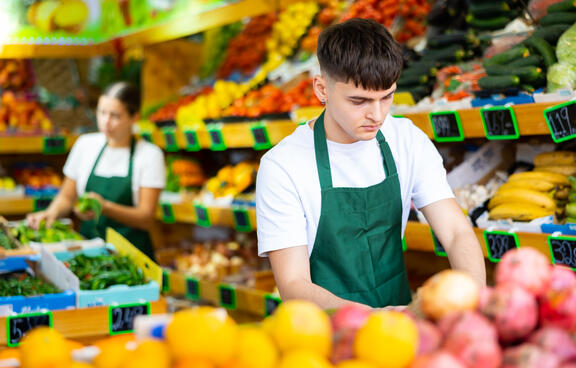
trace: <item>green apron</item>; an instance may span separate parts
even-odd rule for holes
[[[107,145],[107,142],[100,152],[92,169],[86,185],[85,192],[93,192],[97,193],[107,200],[121,205],[130,206],[134,206],[132,188],[133,157],[135,146],[134,140],[132,140],[130,151],[128,175],[125,177],[103,177],[95,175],[95,170],[104,151]],[[100,237],[105,239],[106,235],[106,230],[109,226],[122,235],[140,250],[154,260],[154,255],[153,246],[148,232],[127,226],[106,216],[102,215],[97,220],[84,221],[81,225],[79,233],[88,238]]]
[[[324,112],[314,124],[314,139],[316,160],[321,188],[321,212],[316,236],[312,253],[310,257],[311,281],[342,298],[376,307],[382,307],[390,305],[407,305],[412,300],[403,257],[401,233],[402,207],[400,185],[395,163],[389,146],[380,130],[376,135],[382,155],[386,178],[378,184],[364,188],[333,188],[326,136],[324,126]]]

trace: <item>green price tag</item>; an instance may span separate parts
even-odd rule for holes
[[[223,136],[221,124],[208,124],[206,127],[210,137],[211,145],[210,149],[214,151],[222,151],[227,149],[227,147]]]
[[[502,257],[507,251],[518,248],[519,244],[517,234],[508,232],[500,231],[489,231],[485,230],[483,234],[487,249],[488,256],[489,260],[495,263],[498,263]]]
[[[66,137],[58,136],[52,137],[45,137],[43,141],[43,154],[61,154],[66,153]]]
[[[269,316],[273,314],[276,309],[281,303],[281,299],[276,296],[272,294],[266,294],[264,300],[264,316]]]
[[[407,244],[405,239],[403,236],[402,241],[402,249],[404,253],[407,249]]]
[[[141,138],[150,143],[153,143],[152,136],[153,135],[149,132],[142,132],[141,134]]]
[[[53,197],[35,197],[33,201],[34,212],[40,211],[44,210],[48,208],[53,199]]]
[[[227,309],[231,310],[235,310],[237,307],[236,288],[230,285],[220,284],[219,287],[220,305]]]
[[[175,218],[173,208],[174,207],[170,204],[166,203],[162,203],[161,205],[162,217],[162,221],[165,223],[170,224],[175,223]]]
[[[263,150],[268,149],[272,147],[269,137],[267,126],[266,122],[258,122],[260,123],[255,123],[250,126],[250,128],[254,141],[253,149],[257,150]]]
[[[434,247],[434,251],[437,256],[446,257],[447,257],[446,251],[436,236],[434,232],[430,228],[431,235],[433,239]]]
[[[196,215],[196,224],[203,227],[211,227],[211,223],[208,210],[206,207],[199,204],[195,204],[194,207]]]
[[[186,130],[185,129],[184,134],[186,141],[186,150],[191,152],[195,152],[200,150],[201,149],[200,145],[196,131],[192,130]]]
[[[393,114],[392,113],[392,117],[399,118],[404,118],[404,116],[403,115]]]
[[[568,267],[575,271],[576,271],[576,237],[558,236],[559,237],[549,236],[547,240],[549,245],[551,257],[554,265]]]
[[[188,299],[195,300],[199,300],[200,298],[200,287],[199,280],[195,278],[191,277],[186,277],[186,296]]]
[[[511,107],[499,106],[494,107],[482,108],[481,107],[480,112],[486,137],[489,140],[500,140],[519,139],[519,133],[515,113]]]
[[[464,140],[464,136],[459,115],[457,111],[443,111],[441,112],[430,112],[429,117],[431,122],[434,135],[434,139],[438,142],[451,142],[462,141]]]
[[[175,152],[179,151],[180,148],[179,148],[176,136],[176,132],[172,129],[168,128],[164,128],[162,131],[164,136],[165,144],[165,150],[168,152]]]
[[[149,315],[151,311],[150,303],[132,303],[134,304],[129,304],[110,306],[109,309],[109,331],[110,335],[114,335],[130,333],[134,332],[134,318],[140,315]]]
[[[242,232],[249,232],[253,231],[253,226],[252,228],[248,210],[240,208],[233,208],[232,211],[234,219],[235,227],[236,230]]]
[[[171,287],[170,282],[170,273],[168,270],[164,269],[162,269],[162,291],[163,293],[167,293],[170,292]]]
[[[24,335],[35,327],[44,326],[53,327],[53,317],[50,311],[37,313],[22,314],[6,317],[7,328],[6,332],[7,344],[10,347],[17,347]]]
[[[552,137],[555,143],[563,142],[572,139],[576,137],[576,101],[570,101],[545,109],[544,112],[544,116]]]

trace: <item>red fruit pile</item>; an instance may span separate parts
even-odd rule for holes
[[[156,111],[150,116],[149,120],[156,122],[171,120],[175,120],[178,109],[182,106],[185,106],[193,102],[196,98],[202,94],[206,94],[210,92],[213,88],[207,87],[198,92],[191,95],[181,97],[176,101],[168,103]]]

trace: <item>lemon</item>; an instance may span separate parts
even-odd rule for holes
[[[157,340],[145,340],[138,345],[138,347],[127,356],[122,368],[170,368],[170,354],[165,343]]]
[[[100,349],[100,353],[95,358],[93,363],[98,368],[121,368],[126,358],[129,354],[126,344],[129,340],[126,338],[119,336],[100,341],[96,345]]]
[[[353,359],[352,360],[348,360],[341,362],[335,366],[337,367],[335,368],[377,368],[377,366],[371,363],[366,362],[361,360]]]
[[[67,367],[72,363],[71,354],[67,340],[57,331],[48,327],[38,327],[29,332],[23,339],[20,347],[21,359],[21,364],[22,368],[63,368]]]
[[[236,360],[241,368],[272,368],[276,366],[278,355],[277,349],[271,339],[262,329],[254,327],[247,327],[239,330],[238,341],[238,353]]]
[[[286,354],[285,354],[280,363],[279,368],[330,368],[334,366],[323,356],[317,353],[307,350],[294,350]]]

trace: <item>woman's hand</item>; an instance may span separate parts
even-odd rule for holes
[[[80,220],[85,221],[96,219],[97,215],[93,210],[83,212],[79,211],[78,207],[76,205],[73,210],[76,215]],[[86,193],[86,197],[94,199],[99,203],[101,210],[100,212],[104,212],[104,207],[108,201],[103,198],[100,194],[93,192]],[[100,213],[98,216],[102,214]]]
[[[28,223],[28,226],[32,228],[37,230],[42,222],[45,221],[46,228],[50,228],[54,222],[57,218],[57,214],[52,211],[46,210],[45,211],[41,211],[33,213],[28,214],[26,218]]]

